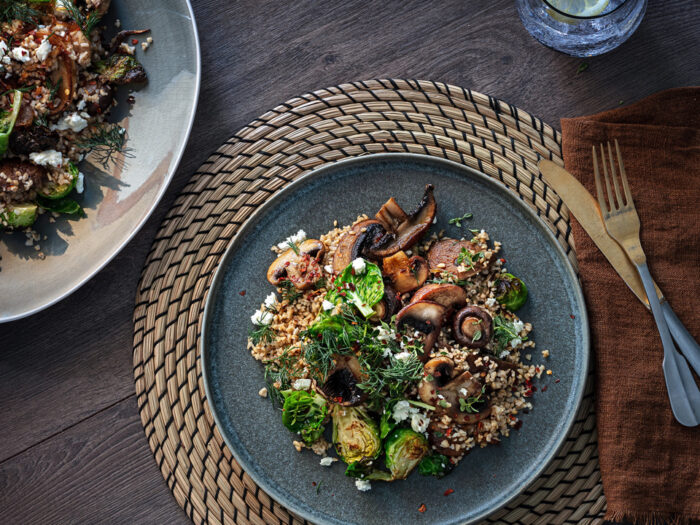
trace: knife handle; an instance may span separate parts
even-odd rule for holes
[[[693,338],[675,314],[667,301],[661,302],[663,314],[672,336],[676,343],[678,348],[698,375],[700,376],[700,346]]]

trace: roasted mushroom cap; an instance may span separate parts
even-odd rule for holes
[[[347,232],[340,239],[337,248],[333,256],[332,267],[334,273],[339,274],[354,260],[362,255],[366,255],[365,250],[367,246],[379,243],[381,238],[385,235],[385,231],[378,220],[368,219],[357,223]]]
[[[313,286],[323,276],[319,263],[325,252],[325,245],[321,241],[314,239],[307,239],[297,247],[298,253],[291,248],[282,253],[270,266],[267,273],[267,278],[270,283],[277,286],[284,280],[289,280],[298,290],[304,290]]]
[[[457,312],[453,321],[453,330],[455,339],[460,343],[470,348],[482,348],[486,346],[490,340],[493,332],[492,319],[490,315],[487,311],[480,307],[471,305],[463,308]]]
[[[424,342],[424,350],[420,360],[424,362],[429,359],[431,350],[438,338],[444,319],[446,307],[430,301],[420,301],[408,305],[400,310],[397,315],[396,324],[399,329],[404,325],[408,325],[425,335]]]
[[[411,303],[424,300],[435,302],[444,306],[449,310],[459,307],[466,303],[467,297],[466,291],[461,287],[454,284],[444,283],[434,283],[423,286],[417,290],[411,299]]]
[[[401,294],[414,290],[422,285],[427,280],[429,273],[428,263],[424,258],[417,256],[408,257],[405,252],[401,251],[383,260],[383,272],[385,276],[389,278],[397,292]]]
[[[479,273],[490,266],[492,260],[479,256],[480,250],[479,246],[469,241],[450,239],[444,239],[433,244],[428,253],[428,260],[431,272],[440,273],[445,272],[453,275],[460,279],[466,279]],[[462,255],[463,248],[472,255],[472,261]]]
[[[405,250],[420,240],[432,224],[436,214],[437,206],[433,193],[434,185],[428,184],[425,189],[424,195],[417,209],[407,215],[393,198],[386,202],[375,216],[381,223],[387,233],[381,240],[368,248],[369,254],[377,258],[382,258],[392,255],[400,250]]]
[[[329,401],[344,406],[353,406],[358,404],[366,399],[366,393],[357,386],[362,380],[360,364],[358,360],[355,356],[336,356],[334,369],[329,374],[324,384],[316,389],[320,394]]]
[[[446,414],[459,425],[475,423],[488,416],[490,412],[490,406],[483,392],[483,386],[477,377],[466,370],[455,376],[455,369],[454,362],[449,358],[443,356],[430,359],[424,366],[424,378],[419,385],[418,390],[422,401],[435,406],[435,415]],[[472,402],[467,410],[465,403],[471,398]],[[475,398],[480,400],[475,402]]]
[[[385,283],[384,286],[384,295],[381,301],[374,306],[375,314],[370,319],[370,320],[387,322],[388,323],[393,315],[401,308],[401,299],[393,288],[389,285]]]
[[[63,51],[58,57],[58,67],[53,73],[53,85],[60,85],[57,93],[58,103],[54,103],[54,101],[50,101],[51,104],[49,114],[56,115],[62,112],[72,100],[76,85],[77,79],[77,67],[74,61],[70,59],[67,52]]]

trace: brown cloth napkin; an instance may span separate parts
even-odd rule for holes
[[[633,295],[576,221],[572,219],[575,244],[590,321],[596,379],[596,403],[601,475],[607,506],[606,519],[650,523],[658,520],[683,523],[700,519],[700,427],[686,428],[676,422],[671,412],[662,371],[663,348],[652,316]],[[678,316],[696,340],[700,340],[700,87],[674,89],[658,93],[632,105],[591,116],[562,120],[563,154],[566,167],[595,196],[591,147],[605,141],[618,140],[634,200],[641,220],[641,239],[651,273]]]

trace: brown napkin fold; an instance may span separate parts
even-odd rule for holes
[[[673,417],[667,396],[662,369],[663,348],[652,316],[633,295],[576,221],[571,219],[582,283],[590,319],[596,381],[600,465],[604,492],[607,499],[607,519],[648,523],[658,520],[685,522],[700,519],[700,427],[686,428],[677,423]],[[566,167],[596,196],[590,148],[604,141],[618,139],[641,224],[641,239],[651,273],[678,316],[697,341],[700,336],[700,87],[673,89],[656,94],[632,105],[591,116],[562,120],[563,154]]]

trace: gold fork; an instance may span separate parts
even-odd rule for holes
[[[600,146],[606,192],[604,192],[599,171],[595,145],[592,149],[595,179],[598,199],[607,232],[624,250],[629,258],[635,265],[642,281],[659,331],[664,349],[663,370],[672,410],[678,422],[686,426],[695,426],[700,424],[700,393],[686,361],[676,350],[663,314],[640,240],[640,221],[633,200],[617,140],[615,146],[623,193],[618,182],[611,145],[607,144],[610,172],[609,176],[604,145]]]

